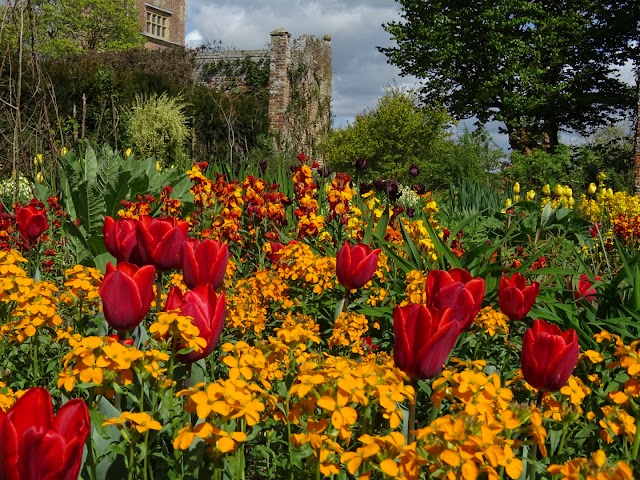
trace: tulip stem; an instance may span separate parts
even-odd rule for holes
[[[409,409],[408,421],[407,438],[407,444],[409,445],[415,441],[416,415],[416,410],[419,388],[418,381],[415,379],[411,379],[411,385],[413,388],[415,393],[414,397],[413,402],[410,402]]]
[[[344,313],[348,311],[349,298],[350,290],[347,288],[346,287],[345,292],[344,301],[342,311]]]
[[[640,427],[638,427],[640,421],[640,417],[636,416],[636,431],[632,448],[631,455],[631,459],[633,460],[637,459],[640,446]]]
[[[535,465],[537,460],[538,446],[537,442],[535,442],[532,447],[531,454],[529,460],[529,469],[528,476],[530,480],[534,480],[536,477],[536,470]],[[537,409],[541,409],[543,397],[544,397],[544,391],[538,390],[536,398],[535,406]]]
[[[149,430],[147,430],[144,435],[145,453],[144,459],[143,462],[143,479],[146,480],[148,479],[148,463],[149,451],[148,446]]]
[[[163,285],[162,280],[163,276],[162,272],[158,271],[157,273],[156,292],[156,312],[161,312],[162,310],[161,300]]]

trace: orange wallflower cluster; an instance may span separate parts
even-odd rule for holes
[[[297,166],[293,173],[293,179],[295,198],[297,206],[293,213],[299,218],[298,227],[298,237],[303,238],[306,236],[316,236],[323,229],[324,223],[324,217],[317,215],[318,209],[317,192],[318,186],[314,180],[311,168],[304,163],[306,156],[298,155],[301,165]]]
[[[342,312],[335,321],[332,334],[328,341],[329,347],[346,347],[353,353],[364,354],[363,341],[363,337],[369,329],[368,321],[364,315],[353,312]]]
[[[346,215],[349,211],[350,207],[350,203],[354,195],[354,192],[350,185],[350,176],[342,172],[337,173],[332,181],[331,185],[327,186],[327,198],[329,202],[329,214],[328,221],[332,221],[334,218],[338,218],[346,223],[347,219]]]
[[[320,294],[326,290],[335,288],[336,284],[335,273],[335,257],[319,257],[314,254],[310,246],[302,242],[287,244],[282,251],[277,267],[278,274],[282,279],[305,284],[316,294]]]
[[[229,292],[227,300],[227,311],[226,320],[229,327],[237,330],[242,334],[252,331],[259,338],[266,327],[270,311],[291,308],[293,303],[288,296],[288,288],[283,278],[274,271],[266,270],[260,270],[247,279],[239,280],[236,284],[233,292]]]
[[[277,184],[266,185],[264,181],[259,178],[252,176],[248,176],[242,184],[244,191],[243,198],[246,212],[250,222],[248,230],[251,235],[255,235],[256,231],[261,226],[266,227],[267,231],[263,233],[267,240],[277,241],[280,237],[278,230],[286,223],[285,206],[291,202],[282,192],[276,190],[281,186]]]
[[[561,475],[563,480],[632,480],[634,477],[632,468],[625,462],[619,461],[612,465],[607,462],[607,457],[604,451],[598,450],[588,458],[582,457],[573,459],[561,465],[555,464],[548,467],[547,471],[552,475]]]

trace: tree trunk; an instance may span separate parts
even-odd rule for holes
[[[640,60],[636,60],[635,70],[636,82],[636,120],[635,131],[634,154],[634,195],[640,195]]]

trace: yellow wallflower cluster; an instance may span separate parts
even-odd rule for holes
[[[433,382],[432,401],[439,406],[446,398],[450,404],[450,413],[437,418],[428,426],[415,432],[418,443],[428,454],[430,472],[442,469],[446,474],[445,478],[472,480],[486,475],[489,479],[499,479],[498,471],[503,468],[509,478],[518,479],[523,469],[522,459],[516,457],[514,450],[516,444],[511,438],[511,431],[521,427],[530,409],[512,404],[512,391],[501,386],[500,377],[496,373],[488,375],[482,371],[483,363],[479,362],[459,372],[445,370],[442,376]]]
[[[78,383],[94,383],[98,387],[97,391],[109,397],[113,392],[109,390],[112,384],[130,385],[133,381],[135,363],[143,360],[145,353],[132,346],[123,345],[113,338],[106,336],[98,336],[80,337],[72,336],[68,341],[72,349],[63,358],[63,367],[58,377],[58,388],[63,388],[67,391],[72,391]]]
[[[53,283],[45,281],[36,282],[27,276],[25,271],[19,267],[18,262],[26,261],[18,252],[0,252],[0,273],[4,274],[0,278],[0,302],[11,303],[14,307],[10,314],[11,320],[3,324],[0,328],[0,337],[4,336],[11,340],[21,343],[34,336],[40,328],[48,328],[54,330],[63,323],[58,311],[58,305],[57,288]]]
[[[368,321],[364,315],[353,312],[342,312],[335,321],[332,334],[328,341],[330,347],[348,347],[352,353],[364,354],[362,338],[369,329]]]
[[[503,335],[508,333],[509,329],[507,316],[499,310],[495,310],[491,306],[487,306],[480,311],[474,320],[474,324],[477,328],[491,336],[494,336],[498,334]]]
[[[193,321],[192,317],[182,316],[175,312],[161,312],[157,314],[157,320],[151,324],[149,328],[149,333],[153,335],[158,341],[167,341],[170,348],[178,347],[183,348],[189,348],[198,353],[202,351],[208,345],[204,338],[199,337],[200,332],[197,326],[193,325]]]
[[[6,386],[6,383],[0,381],[0,412],[7,412],[15,402],[26,391],[16,391]]]
[[[407,448],[415,452],[415,445],[405,448],[403,435],[395,431],[389,435],[373,436],[369,433],[359,437],[359,443],[353,443],[353,430],[358,424],[365,433],[380,428],[380,424],[373,424],[372,413],[380,408],[392,429],[398,428],[403,418],[399,403],[413,400],[415,393],[412,387],[404,384],[403,374],[394,367],[391,359],[384,355],[370,355],[356,360],[326,355],[311,356],[299,366],[297,378],[288,393],[286,418],[291,424],[299,426],[301,431],[293,435],[293,443],[300,447],[308,444],[313,450],[323,475],[338,474],[342,462],[353,474],[360,469],[368,468],[370,463],[379,464],[398,479],[403,471],[414,469],[415,462],[410,462],[406,452]],[[358,414],[357,407],[363,408],[363,414]]]
[[[593,223],[598,222],[608,223],[614,218],[624,214],[630,217],[635,217],[640,216],[640,198],[623,192],[614,192],[610,189],[601,188],[595,196],[591,198],[583,194],[580,203],[578,211],[579,215]]]
[[[275,337],[270,337],[269,342],[276,351],[291,353],[292,357],[297,360],[306,350],[308,344],[318,344],[321,342],[319,334],[319,325],[309,316],[299,313],[287,312],[280,326],[274,329]]]
[[[98,290],[103,278],[103,276],[100,271],[94,268],[77,265],[65,271],[65,279],[64,286],[68,288],[60,295],[60,301],[70,306],[75,304],[80,306],[83,309],[88,308],[95,312],[101,311],[101,302]]]
[[[405,291],[405,296],[400,305],[401,306],[412,304],[426,304],[426,271],[411,270],[406,275],[405,282],[406,286]]]
[[[146,412],[123,412],[117,417],[105,419],[102,426],[115,425],[119,427],[119,428],[126,427],[132,431],[134,430],[139,433],[144,433],[150,430],[158,431],[162,429],[162,425],[158,421],[153,419],[152,415]]]
[[[619,461],[612,465],[607,463],[607,457],[604,451],[598,449],[589,459],[583,457],[574,459],[560,465],[555,464],[548,467],[547,471],[552,475],[561,475],[562,480],[631,480],[634,478],[632,468],[625,462]]]

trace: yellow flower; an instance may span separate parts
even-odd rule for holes
[[[595,183],[590,183],[589,188],[588,186],[588,191],[589,195],[594,195],[597,191],[597,187]]]
[[[517,195],[518,194],[519,194],[521,189],[520,186],[519,182],[516,181],[513,187],[513,193]]]
[[[156,430],[158,431],[162,429],[162,425],[151,417],[152,416],[145,412],[122,412],[119,417],[110,418],[105,420],[102,425],[115,425],[120,426],[125,424],[129,427],[135,428],[139,433],[143,433],[149,430]]]
[[[132,150],[131,148],[127,148],[124,153],[124,157],[127,158],[132,155]],[[187,173],[189,173],[188,171]]]
[[[549,184],[545,184],[542,189],[542,192],[544,196],[550,196],[551,192],[550,186]]]

